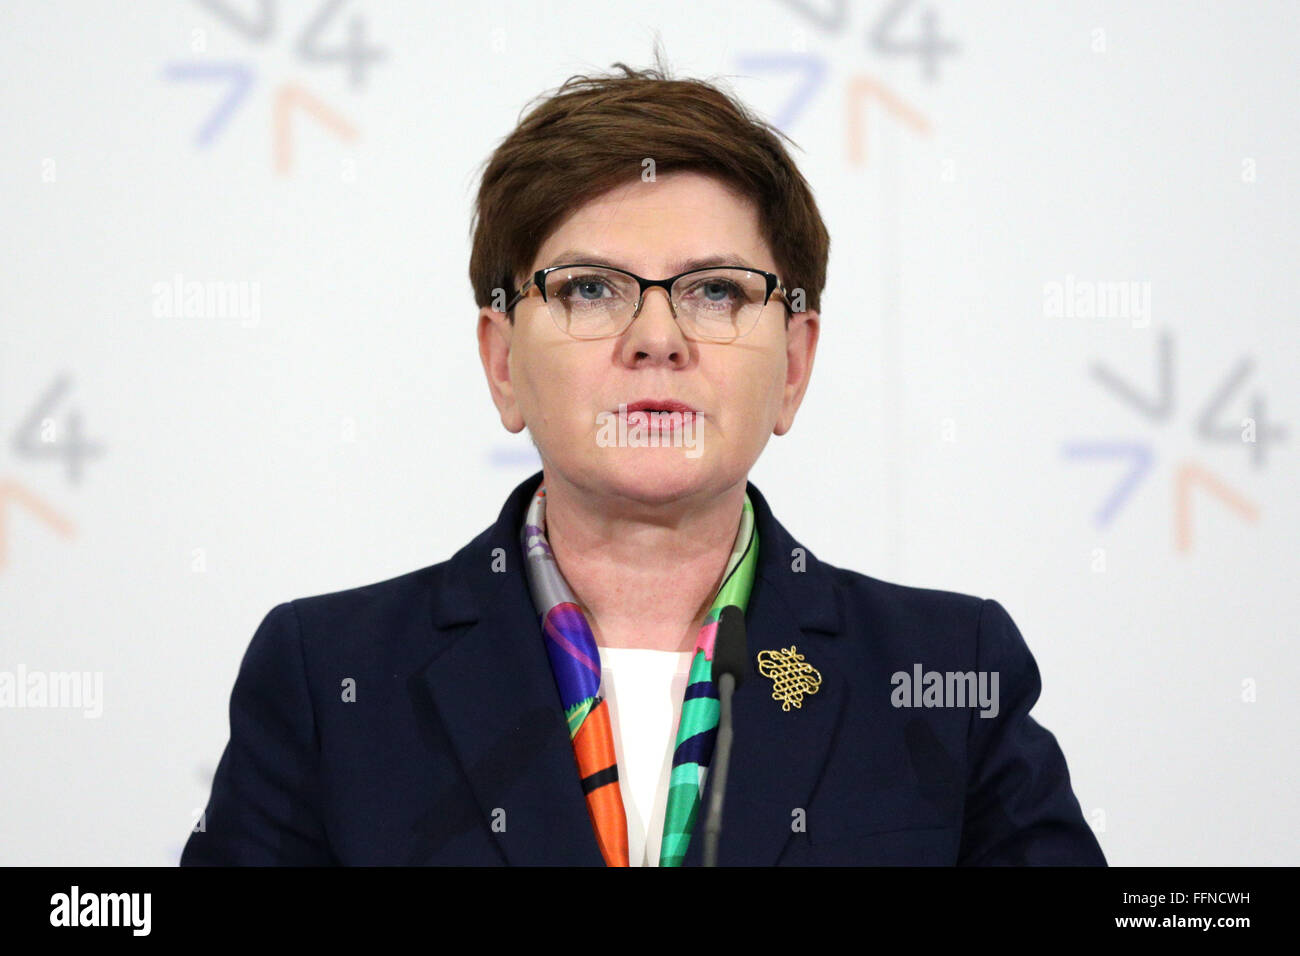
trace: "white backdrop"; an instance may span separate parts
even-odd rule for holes
[[[1045,690],[1035,713],[1064,747],[1077,795],[1112,864],[1297,864],[1297,559],[1297,301],[1300,7],[1291,2],[1189,3],[716,0],[690,3],[280,1],[82,3],[7,0],[0,9],[0,674],[98,674],[103,694],[93,707],[0,707],[0,863],[172,865],[200,808],[228,733],[227,702],[241,656],[262,616],[279,601],[370,583],[445,559],[495,519],[506,493],[538,466],[530,443],[501,429],[478,362],[467,263],[475,171],[532,97],[575,74],[649,65],[656,32],[676,73],[720,79],[794,138],[833,237],[819,359],[794,432],[772,441],[752,476],[786,527],[824,560],[887,580],[996,598],[1011,612],[1040,664]],[[169,301],[168,288],[236,291],[232,310]],[[349,52],[349,21],[365,31]]]

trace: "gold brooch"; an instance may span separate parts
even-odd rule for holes
[[[773,699],[781,701],[785,712],[792,706],[800,708],[803,695],[816,693],[821,683],[821,675],[813,666],[805,661],[804,655],[797,653],[797,647],[793,646],[777,651],[763,650],[757,656],[759,673],[774,680]]]

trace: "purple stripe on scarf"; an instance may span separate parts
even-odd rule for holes
[[[599,666],[592,654],[597,653],[593,635],[580,609],[574,604],[566,602],[554,606],[544,619],[543,626],[548,654],[560,693],[562,703],[566,710],[583,700],[596,695],[600,682]]]

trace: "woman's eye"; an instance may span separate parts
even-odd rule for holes
[[[579,296],[583,298],[600,298],[602,292],[605,288],[605,284],[602,280],[596,279],[587,279],[585,280],[573,280],[569,286],[569,291],[576,290]]]
[[[690,293],[707,304],[721,304],[737,298],[739,290],[733,283],[722,281],[709,281],[700,284]]]

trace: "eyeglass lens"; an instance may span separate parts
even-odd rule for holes
[[[765,306],[767,280],[764,275],[737,267],[719,267],[689,273],[677,279],[671,289],[672,307],[686,334],[712,340],[732,340],[752,330]],[[546,276],[546,299],[556,323],[562,330],[577,338],[604,337],[621,333],[632,321],[638,300],[639,286],[634,278],[622,273],[597,267],[578,266],[557,269]]]

